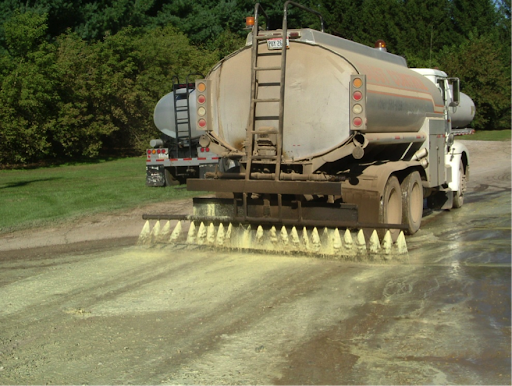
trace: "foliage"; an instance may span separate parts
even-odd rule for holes
[[[44,17],[31,13],[17,14],[4,25],[7,47],[11,55],[2,56],[3,70],[1,80],[2,88],[0,94],[0,160],[8,160],[12,162],[23,162],[27,160],[49,155],[53,156],[49,139],[52,135],[52,122],[59,99],[55,87],[58,82],[58,70],[55,66],[55,48],[43,39],[46,30]]]
[[[140,152],[156,134],[151,114],[158,99],[171,90],[172,76],[176,74],[182,79],[190,72],[206,72],[213,63],[244,45],[246,34],[244,18],[254,13],[255,0],[71,0],[0,0],[0,163],[36,162],[43,159],[93,158],[103,154]],[[323,13],[326,32],[371,46],[378,39],[385,39],[390,52],[404,56],[411,67],[439,67],[450,75],[461,77],[463,91],[474,99],[477,109],[474,125],[480,129],[510,128],[510,0],[301,0],[298,2]],[[261,17],[261,25],[280,29],[285,0],[260,0],[268,19]],[[320,28],[319,18],[291,4],[288,16],[288,26]]]
[[[510,72],[510,67],[505,66],[500,59],[500,53],[496,50],[497,44],[489,35],[478,38],[471,38],[456,48],[452,47],[446,49],[441,53],[440,60],[443,70],[450,74],[456,74],[461,80],[461,87],[464,92],[472,97],[476,106],[476,114],[473,124],[476,129],[489,129],[510,128],[510,97],[511,93]]]
[[[140,153],[154,135],[152,117],[155,101],[171,90],[172,76],[177,74],[183,78],[190,72],[205,72],[216,60],[215,54],[202,51],[190,46],[187,38],[172,27],[156,28],[148,32],[138,29],[128,28],[99,42],[88,44],[74,33],[70,32],[57,38],[54,45],[43,40],[45,18],[34,13],[17,14],[5,27],[9,55],[2,55],[2,89],[0,93],[0,162],[5,163],[31,162],[50,157],[97,157],[103,149],[134,149]],[[16,34],[24,37],[16,40]]]

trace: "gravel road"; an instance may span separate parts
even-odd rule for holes
[[[291,256],[219,252],[179,247],[138,247],[134,245],[142,226],[141,213],[160,211],[182,213],[191,210],[191,200],[168,202],[121,213],[85,218],[73,223],[0,235],[0,384],[511,384],[511,269],[511,155],[510,142],[464,141],[471,153],[471,180],[463,209],[434,213],[424,218],[421,231],[408,239],[409,263],[361,263]]]

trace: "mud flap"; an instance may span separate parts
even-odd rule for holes
[[[153,187],[160,187],[165,186],[164,166],[156,165],[146,165],[146,186]]]
[[[427,204],[430,209],[437,210],[449,210],[453,208],[453,191],[441,191],[432,195],[427,198]]]

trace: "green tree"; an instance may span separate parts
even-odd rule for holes
[[[411,66],[418,67],[432,67],[436,65],[435,60],[435,54],[445,47],[461,41],[453,33],[453,29],[450,11],[451,9],[450,0],[405,0],[403,3],[402,12],[398,14],[400,16],[399,27],[400,31],[397,46],[397,53],[405,56]]]
[[[475,37],[487,34],[494,30],[498,22],[498,8],[494,0],[451,0],[452,4],[452,17],[455,33],[465,39],[469,38],[470,36]]]
[[[58,39],[59,53],[58,64],[62,71],[60,90],[63,102],[59,109],[59,142],[67,156],[79,151],[81,155],[91,157],[97,156],[102,148],[117,149],[136,149],[140,151],[147,147],[150,138],[154,138],[158,133],[154,127],[152,116],[155,105],[159,98],[172,90],[172,77],[177,74],[182,80],[188,73],[204,71],[216,61],[215,55],[190,46],[187,38],[172,27],[154,29],[148,32],[139,29],[127,28],[114,35],[106,37],[104,41],[88,45],[72,32]]]
[[[371,23],[361,23],[357,34],[359,42],[373,47],[376,40],[383,39],[386,43],[390,52],[396,52],[402,47],[401,34],[401,26],[399,23],[402,19],[396,16],[401,15],[403,11],[400,2],[396,0],[367,0],[362,2],[361,12],[358,13],[360,20],[371,20]]]
[[[46,30],[46,16],[29,12],[24,14],[17,14],[4,24],[5,36],[9,53],[2,55],[2,61],[3,67],[1,81],[2,87],[0,93],[0,159],[4,162],[24,162],[29,160],[40,159],[49,155],[53,155],[50,142],[54,114],[60,97],[55,91],[55,85],[58,81],[58,70],[55,66],[55,56],[54,47],[46,42],[43,37]]]
[[[476,115],[474,121],[474,127],[478,129],[510,129],[510,100],[511,90],[510,67],[505,65],[501,59],[496,42],[490,36],[484,36],[477,38],[471,37],[458,47],[453,46],[442,51],[439,59],[442,69],[452,76],[458,76],[461,80],[462,90],[474,100],[476,107]]]
[[[326,23],[326,32],[338,36],[351,40],[360,42],[359,40],[359,36],[361,28],[361,20],[360,16],[363,2],[350,0],[338,0],[334,1],[328,0],[322,0],[320,9]]]

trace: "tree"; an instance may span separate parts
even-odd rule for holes
[[[498,20],[498,10],[494,0],[451,0],[452,4],[452,16],[455,33],[465,39],[469,38],[470,36],[477,37],[487,34],[494,30]]]
[[[5,38],[9,54],[2,55],[2,63],[5,67],[2,72],[0,98],[0,160],[16,163],[34,159],[40,159],[53,153],[48,138],[51,137],[52,123],[51,117],[55,115],[55,107],[59,101],[59,97],[55,90],[55,85],[58,80],[58,70],[54,65],[55,55],[54,48],[44,40],[46,29],[46,16],[30,12],[23,14],[18,13],[4,24]]]
[[[172,90],[172,76],[177,75],[183,80],[187,74],[194,72],[205,72],[216,60],[215,55],[190,46],[187,38],[172,27],[154,29],[148,32],[141,29],[127,28],[114,35],[106,37],[102,42],[87,44],[75,34],[70,33],[58,39],[59,53],[58,64],[62,72],[60,92],[63,102],[59,109],[59,143],[63,146],[62,151],[69,156],[75,154],[91,157],[97,156],[102,148],[132,150],[142,151],[156,134],[152,114],[158,99]]]
[[[510,101],[511,89],[510,68],[505,65],[501,59],[497,43],[489,36],[484,36],[477,38],[471,37],[458,47],[453,46],[442,51],[439,60],[444,71],[461,79],[462,90],[474,100],[476,107],[476,114],[473,124],[476,129],[510,129]]]
[[[400,19],[399,26],[400,31],[397,46],[397,52],[406,57],[410,65],[416,67],[432,67],[436,64],[434,61],[435,53],[447,46],[459,43],[460,41],[453,33],[450,10],[451,11],[450,0],[404,0],[402,10],[399,14]]]

